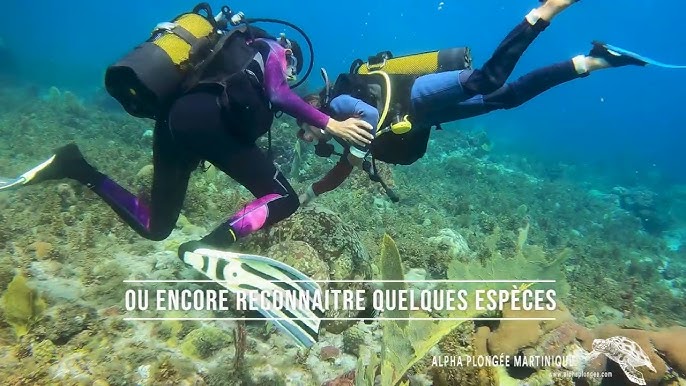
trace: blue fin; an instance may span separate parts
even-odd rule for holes
[[[603,44],[605,48],[606,48],[619,54],[627,56],[644,62],[648,64],[670,69],[686,69],[686,65],[680,65],[668,64],[657,61],[646,57],[625,49],[615,46],[608,44]]]

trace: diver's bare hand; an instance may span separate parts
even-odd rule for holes
[[[371,133],[373,127],[368,123],[362,120],[355,118],[349,118],[344,121],[338,121],[330,118],[326,128],[326,131],[345,140],[349,143],[353,143],[362,146],[368,145],[374,137]]]

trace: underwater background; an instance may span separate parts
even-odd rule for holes
[[[637,183],[684,182],[686,174],[681,166],[686,116],[681,95],[686,84],[686,72],[656,68],[628,68],[603,73],[556,88],[514,111],[497,112],[474,120],[470,125],[483,125],[499,140],[499,146],[503,151],[535,154],[548,162],[566,162],[590,167],[608,179]],[[347,2],[319,1],[306,4],[295,1],[246,1],[229,4],[232,9],[261,17],[281,18],[295,23],[309,34],[314,44],[316,60],[311,82],[321,85],[316,69],[323,66],[332,74],[346,71],[353,60],[387,50],[399,55],[465,45],[471,46],[476,66],[483,63],[513,25],[536,4],[531,1],[449,1],[445,2],[409,0],[371,2],[352,0]],[[180,1],[115,3],[38,1],[24,2],[9,0],[0,18],[0,33],[15,54],[20,73],[24,78],[42,85],[54,85],[88,93],[101,86],[104,69],[149,34],[151,26],[172,16],[191,3]],[[516,68],[511,80],[540,66],[558,62],[589,51],[591,40],[600,40],[667,63],[686,63],[686,48],[679,43],[682,3],[676,0],[659,1],[629,0],[619,2],[588,2],[568,10],[530,47]],[[26,15],[36,26],[28,29],[24,18],[16,15]],[[274,32],[282,31],[280,26],[270,25]]]
[[[245,251],[308,262],[309,275],[378,278],[380,262],[395,250],[409,279],[484,278],[489,275],[557,278],[566,297],[556,324],[463,324],[416,327],[418,335],[440,341],[436,347],[413,346],[414,353],[444,354],[555,353],[621,333],[639,342],[658,371],[643,370],[649,385],[682,385],[686,376],[686,254],[686,133],[686,111],[683,107],[686,71],[647,66],[610,69],[558,86],[522,106],[446,125],[443,132],[433,132],[427,156],[412,166],[383,166],[382,172],[402,197],[395,205],[362,173],[274,228],[252,236],[239,247]],[[396,349],[407,378],[413,385],[571,384],[552,377],[549,368],[527,368],[524,374],[509,374],[499,369],[432,369],[428,357],[414,358],[402,347],[392,346],[393,328],[380,325],[330,326],[312,352],[302,353],[267,325],[244,326],[231,322],[179,322],[138,324],[122,320],[123,279],[197,279],[177,260],[175,250],[181,242],[201,236],[252,198],[247,191],[216,170],[194,175],[183,214],[171,238],[157,243],[141,239],[85,188],[65,180],[0,195],[0,351],[0,384],[141,384],[311,384],[348,385],[365,383],[351,374],[367,365],[380,347]],[[151,176],[149,121],[129,117],[102,89],[105,68],[148,37],[154,26],[192,8],[196,3],[175,0],[162,2],[8,1],[0,14],[0,176],[15,176],[31,167],[68,141],[76,141],[97,168],[145,197]],[[304,29],[314,43],[315,65],[302,93],[322,87],[317,69],[325,67],[331,77],[347,71],[351,62],[387,49],[399,55],[469,45],[478,68],[515,24],[539,2],[531,1],[277,1],[229,2],[231,8],[248,16],[284,19]],[[666,63],[686,64],[683,21],[686,4],[677,0],[583,1],[561,14],[524,54],[510,80],[531,70],[589,52],[591,40],[600,40]],[[295,121],[286,116],[275,121],[275,159],[298,192],[329,170],[333,162],[315,157],[311,148],[295,142]],[[591,368],[613,370],[619,378],[612,384],[630,384],[614,364],[602,362]],[[260,23],[267,31],[301,40],[294,30]],[[222,3],[211,3],[216,13]]]

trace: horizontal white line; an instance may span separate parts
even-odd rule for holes
[[[284,317],[278,318],[261,318],[257,317],[251,318],[242,318],[238,317],[234,318],[185,318],[181,317],[177,318],[168,318],[162,317],[158,318],[150,317],[131,317],[122,319],[126,321],[241,321],[263,321],[286,320],[309,320],[332,321],[418,321],[474,321],[478,320],[489,321],[505,321],[509,320],[516,321],[552,321],[556,318],[415,318],[411,317],[407,318],[318,318],[307,318],[303,317],[293,318]]]
[[[287,282],[314,282],[337,283],[533,283],[555,283],[557,280],[316,280],[290,280]],[[214,283],[221,282],[223,281],[207,280],[151,280],[124,280],[123,283]],[[266,280],[264,281],[277,282],[286,282],[283,280]]]

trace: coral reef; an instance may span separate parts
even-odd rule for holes
[[[142,240],[87,188],[67,179],[0,193],[0,372],[4,384],[183,385],[273,384],[338,385],[409,382],[414,385],[570,384],[570,379],[555,378],[552,368],[537,366],[516,369],[432,367],[433,356],[508,353],[516,355],[587,355],[594,340],[623,335],[638,342],[657,370],[639,367],[649,385],[675,385],[686,377],[683,327],[686,317],[684,232],[685,194],[677,188],[666,194],[657,186],[605,188],[579,178],[579,167],[498,153],[499,147],[481,130],[446,130],[433,133],[426,157],[412,166],[398,168],[379,163],[380,172],[402,199],[395,205],[365,173],[356,170],[340,189],[317,198],[316,202],[288,219],[235,245],[239,250],[275,257],[318,279],[374,279],[402,275],[408,279],[553,279],[556,285],[537,283],[532,288],[553,288],[564,301],[556,322],[411,321],[407,323],[326,323],[315,346],[307,353],[263,323],[240,324],[229,321],[124,321],[123,317],[139,315],[122,309],[123,279],[199,279],[197,274],[180,263],[175,255],[178,244],[203,235],[253,197],[248,192],[212,166],[192,175],[183,212],[170,238],[160,243]],[[75,141],[92,164],[145,199],[150,197],[152,122],[130,118],[100,92],[94,99],[56,88],[12,87],[0,87],[1,176],[12,176],[27,170],[66,142]],[[276,162],[299,192],[326,172],[336,160],[314,157],[311,146],[296,142],[294,121],[286,116],[275,121],[271,149]],[[586,365],[584,370],[612,370],[615,384],[628,384],[615,364],[602,354]],[[198,283],[150,284],[149,288],[202,288]],[[390,270],[379,255],[402,257],[401,269]],[[413,283],[408,288],[446,288],[432,283]],[[233,313],[191,313],[196,317],[225,317]],[[358,289],[357,283],[334,283],[339,288]],[[479,316],[469,310],[456,316]],[[266,152],[267,138],[258,143]],[[508,317],[526,313],[506,311]],[[160,313],[161,317],[189,316]],[[423,318],[437,315],[411,314]]]
[[[267,249],[265,255],[283,262],[304,273],[310,277],[317,280],[327,280],[331,277],[329,273],[330,267],[326,262],[319,258],[319,252],[309,244],[303,241],[292,240],[288,240],[273,245]],[[323,289],[327,288],[327,283],[323,281],[320,285]]]
[[[404,279],[404,269],[400,255],[396,245],[392,238],[386,234],[383,239],[380,256],[380,261],[381,279],[384,280],[382,287],[386,293],[394,293],[398,294],[408,290],[408,286],[406,282],[402,282]],[[395,309],[385,311],[383,316],[396,319],[406,319],[410,317],[410,310]],[[407,320],[397,320],[398,327],[405,328],[408,324]]]
[[[358,327],[354,326],[350,328],[343,332],[342,339],[343,347],[343,351],[349,354],[359,357],[360,351],[360,346],[365,343],[364,334]]]
[[[679,377],[684,377],[686,359],[681,348],[686,338],[686,328],[680,327],[652,331],[622,328],[616,325],[604,325],[590,330],[576,323],[564,306],[553,312],[528,311],[530,312],[512,311],[503,314],[504,317],[550,317],[555,319],[551,322],[506,320],[502,322],[493,330],[486,326],[480,327],[475,336],[477,346],[484,347],[488,355],[520,355],[524,357],[567,356],[579,358],[577,363],[568,363],[566,369],[576,371],[584,371],[589,374],[612,371],[614,380],[624,380],[625,384],[630,384],[623,372],[614,361],[604,355],[595,356],[589,361],[589,353],[594,350],[594,340],[615,337],[624,337],[636,342],[647,356],[655,371],[642,367],[641,372],[647,385],[664,385],[679,381]],[[516,377],[532,384],[534,378],[545,376],[550,377],[549,371],[557,368],[531,362],[517,372]],[[599,379],[588,378],[584,381],[596,385]]]
[[[292,216],[264,232],[254,234],[248,242],[246,250],[250,250],[255,245],[262,250],[266,250],[276,241],[300,241],[308,244],[316,250],[319,256],[329,267],[329,274],[332,279],[362,279],[371,277],[371,258],[365,246],[361,243],[358,233],[337,214],[329,209],[316,205],[312,205],[302,209]]]
[[[97,319],[96,310],[91,307],[75,303],[65,303],[52,306],[41,319],[34,334],[38,336],[44,336],[51,341],[59,345],[65,344],[69,340],[83,331],[88,330]]]
[[[638,217],[646,230],[658,234],[668,229],[670,223],[670,219],[667,215],[668,211],[658,194],[644,187],[627,188],[619,186],[612,189],[612,193],[616,194],[619,198],[619,202],[620,206]]]
[[[433,320],[423,311],[416,311],[411,314],[396,317],[409,318],[405,320],[389,320],[381,322],[383,331],[381,342],[380,354],[372,353],[370,363],[360,365],[356,377],[360,377],[358,385],[376,385],[377,373],[381,385],[396,385],[404,379],[408,371],[416,364],[423,359],[426,354],[447,335],[464,321],[459,319],[477,315],[473,309],[461,310],[457,309],[448,314],[446,319],[440,320]],[[388,261],[381,266],[388,270],[382,277],[395,277],[397,281],[401,275],[398,270],[402,265],[398,251],[394,241],[390,236],[385,235],[382,244],[382,261]],[[420,320],[424,317],[428,320]]]
[[[297,266],[312,274],[327,275],[323,278],[335,280],[353,280],[372,279],[372,263],[370,255],[366,248],[361,242],[357,232],[334,212],[316,204],[303,209],[265,232],[255,234],[242,245],[242,250],[263,254],[267,251],[277,252],[274,258],[292,262],[300,257],[313,257],[312,260],[297,261]],[[325,321],[324,326],[327,330],[341,332],[352,323],[342,320]],[[328,283],[328,289],[363,289],[367,287],[362,283],[339,283]],[[331,310],[327,313],[327,317],[355,317],[354,311]]]
[[[650,371],[642,367],[641,372],[647,385],[651,386],[681,382],[686,378],[686,355],[684,355],[683,345],[686,341],[686,329],[681,327],[672,328],[658,331],[648,331],[632,329],[625,329],[611,325],[606,325],[593,330],[594,337],[602,339],[617,336],[626,337],[637,343],[646,354],[655,371]]]

